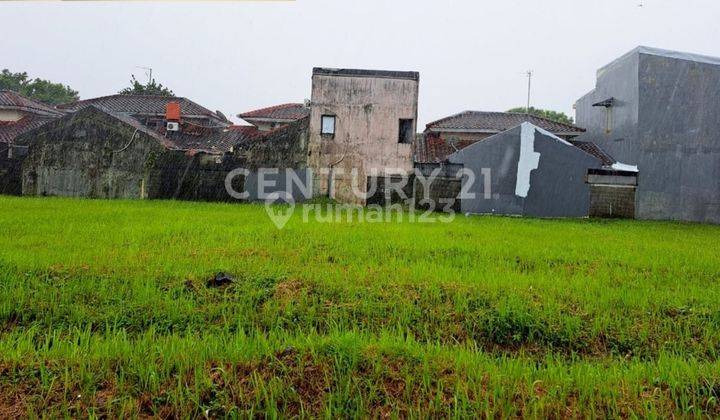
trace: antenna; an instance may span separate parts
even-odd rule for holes
[[[533,70],[529,70],[525,73],[528,78],[527,102],[526,113],[530,114],[531,91],[531,83],[533,74]]]
[[[152,81],[152,68],[148,67],[136,66],[136,67],[141,69],[146,70],[146,75],[148,75],[148,87],[151,85]]]

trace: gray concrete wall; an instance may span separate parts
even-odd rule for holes
[[[259,141],[252,141],[240,143],[234,147],[233,157],[235,164],[254,171],[260,168],[276,168],[281,169],[290,168],[303,169],[308,167],[309,129],[309,118],[303,119],[267,134]]]
[[[296,168],[302,180],[306,179],[307,143],[307,120],[269,134],[266,138],[247,141],[235,147],[233,154],[187,153],[181,150],[171,150],[161,144],[163,139],[153,137],[110,115],[91,107],[60,119],[23,135],[17,142],[29,145],[29,153],[22,165],[22,190],[24,195],[46,195],[97,198],[138,198],[216,201],[236,201],[225,189],[225,180],[229,172],[238,168],[248,169],[249,175],[237,177],[233,185],[237,192],[249,191],[249,196],[242,201],[262,199],[258,193],[258,171],[262,168],[277,168],[282,172],[278,175],[268,175],[266,179],[277,184],[265,190],[269,193],[286,190],[285,168]],[[289,190],[297,202],[308,198],[302,187],[293,184]]]
[[[640,155],[637,162],[641,173],[638,191],[638,212],[640,217],[650,219],[670,219],[720,223],[720,65],[716,65],[645,54],[641,54],[639,71],[640,89],[640,113],[637,142],[640,149]]]
[[[578,124],[589,130],[580,138],[596,142],[621,162],[638,165],[640,173],[636,197],[636,216],[642,219],[665,219],[720,223],[720,98],[717,93],[720,82],[720,60],[649,49],[640,47],[598,72],[597,86],[594,92],[580,99],[576,104]],[[612,108],[613,124],[610,133],[605,132],[605,108],[592,108],[590,104],[611,96],[617,97],[618,103]]]
[[[469,188],[470,178],[464,177],[463,186],[467,191],[475,193],[475,198],[462,198],[461,205],[463,213],[498,214],[543,217],[586,217],[589,213],[589,187],[584,180],[588,169],[602,166],[599,160],[549,133],[527,123],[477,143],[450,156],[450,162],[462,164],[474,174],[473,184]],[[489,169],[491,180],[490,197],[486,197],[483,169]]]
[[[462,186],[462,181],[460,178],[439,176],[427,184],[423,183],[415,177],[413,190],[414,196],[415,208],[422,210],[429,210],[439,212],[451,211],[456,213],[461,212],[461,201],[459,197]]]
[[[22,189],[24,195],[45,195],[102,198],[140,198],[150,189],[149,179],[154,159],[165,151],[158,141],[139,131],[131,143],[134,128],[93,108],[88,108],[77,113],[49,123],[39,129],[23,134],[16,143],[29,145],[29,153],[23,162]]]
[[[314,173],[308,166],[309,128],[309,119],[306,118],[278,129],[268,134],[261,140],[246,142],[236,145],[230,161],[226,165],[228,170],[239,168],[244,168],[250,171],[244,182],[243,188],[249,195],[248,201],[265,200],[264,194],[288,192],[296,203],[311,199],[314,194]],[[261,172],[265,181],[274,185],[260,188],[258,180]],[[269,170],[278,169],[276,174]]]
[[[636,187],[628,185],[591,185],[590,213],[590,217],[607,218],[624,218],[633,219],[635,216],[635,205]]]
[[[477,195],[474,199],[461,199],[461,211],[465,213],[488,214],[522,215],[523,211],[524,199],[515,195],[520,142],[521,126],[490,137],[481,142],[476,143],[450,156],[449,162],[463,165],[474,174],[474,178],[463,177],[463,188],[467,188],[468,183],[473,184],[469,191]],[[484,198],[485,191],[484,186],[483,168],[489,168],[491,172],[491,199]]]
[[[639,82],[638,78],[639,58],[637,54],[631,54],[622,57],[616,61],[604,67],[597,72],[597,83],[595,89],[578,100],[575,105],[576,109],[576,124],[588,131],[575,139],[594,142],[616,159],[624,163],[635,164],[638,158],[638,149],[636,141],[639,117]],[[615,97],[615,105],[609,110],[591,105]],[[608,111],[611,117],[608,124]]]
[[[415,179],[414,175],[386,175],[388,176],[367,177],[367,194],[366,205],[371,205],[388,206],[394,204],[406,205],[412,200],[414,192],[413,185]]]
[[[9,157],[7,148],[10,147],[5,143],[0,143],[0,194],[5,195],[21,195],[22,190],[21,177],[21,160],[16,158]]]

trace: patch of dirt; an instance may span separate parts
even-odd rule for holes
[[[101,386],[95,393],[92,397],[92,405],[95,407],[101,408],[110,406],[117,396],[118,392],[116,387],[113,383],[106,381]]]
[[[331,391],[332,369],[331,365],[315,359],[309,354],[301,355],[295,348],[289,347],[256,362],[233,364],[226,364],[211,363],[209,371],[209,378],[215,390],[231,390],[229,396],[233,399],[232,403],[241,409],[247,407],[249,403],[254,403],[257,396],[256,378],[266,383],[274,379],[279,380],[285,384],[285,388],[294,390],[295,394],[277,402],[279,407],[284,407],[286,415],[291,417],[299,415],[304,412],[313,416],[319,416],[323,411],[327,394]],[[205,403],[211,403],[216,396],[214,391],[204,395]]]
[[[291,302],[296,301],[303,291],[307,289],[307,288],[303,283],[298,280],[293,279],[289,279],[281,282],[276,285],[274,293],[274,298],[276,299],[284,306]]]
[[[24,396],[3,387],[0,390],[0,418],[5,419],[16,419],[25,417],[27,412],[25,400]]]

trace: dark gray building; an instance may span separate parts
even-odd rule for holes
[[[620,161],[637,165],[640,172],[636,196],[636,216],[643,219],[665,219],[720,223],[720,58],[710,57],[643,47],[639,47],[597,71],[596,89],[577,100],[576,106],[576,122],[588,131],[578,139],[586,139],[596,143]]]
[[[470,170],[475,178],[465,176],[463,182],[465,191],[475,193],[475,198],[461,197],[461,209],[463,213],[499,214],[544,217],[585,217],[589,215],[590,197],[590,187],[585,181],[590,168],[602,169],[603,163],[601,159],[562,139],[528,122],[517,127],[475,143],[449,156],[449,163],[462,165],[466,171]]]

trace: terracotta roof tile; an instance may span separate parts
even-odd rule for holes
[[[0,109],[7,109],[45,116],[61,116],[63,113],[49,105],[33,100],[13,91],[7,90],[0,90]]]
[[[613,157],[608,154],[596,144],[592,142],[588,141],[579,141],[569,140],[570,143],[575,146],[589,154],[597,158],[601,161],[603,165],[608,166],[612,165],[617,162]]]
[[[238,117],[247,120],[260,119],[275,120],[289,122],[296,121],[309,116],[310,110],[302,104],[298,103],[286,103],[288,104],[283,104],[238,114]]]
[[[12,121],[2,122],[0,125],[0,143],[11,143],[18,136],[26,132],[44,125],[49,122],[54,120],[56,118],[34,115],[27,115],[18,121]]]
[[[430,132],[431,133],[420,134],[416,137],[415,152],[415,162],[420,163],[435,163],[444,162],[448,156],[470,145],[475,143],[475,141],[469,140],[462,140],[450,143],[442,139],[439,134]]]

